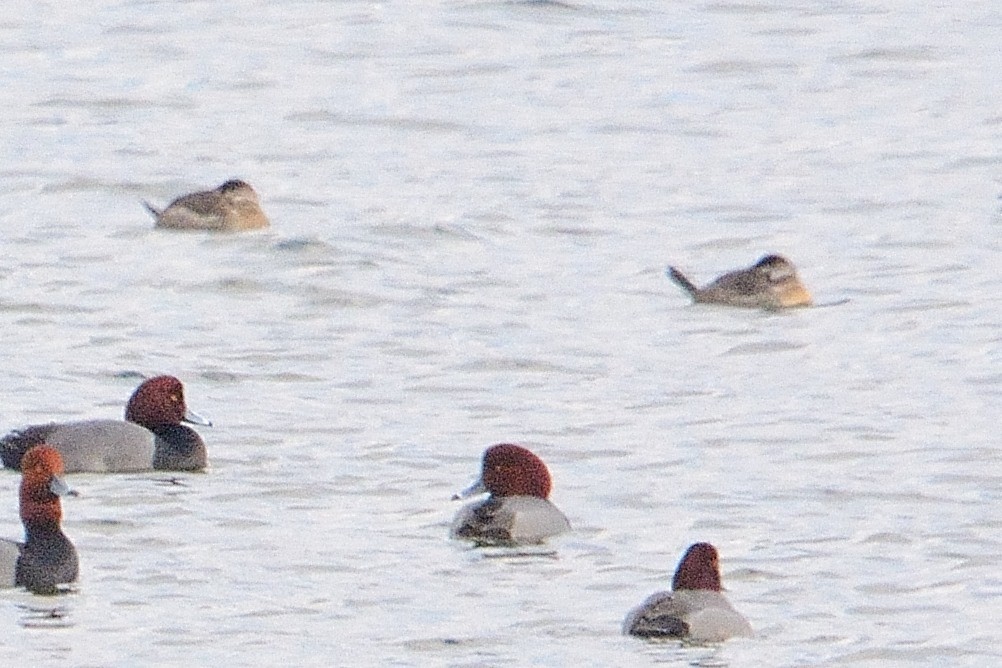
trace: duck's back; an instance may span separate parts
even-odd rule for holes
[[[565,515],[548,500],[532,496],[509,496],[505,497],[492,497],[483,502],[470,504],[459,511],[453,523],[451,532],[453,537],[477,539],[494,542],[534,543],[569,530],[570,525]]]
[[[698,640],[714,642],[737,636],[752,636],[753,632],[746,618],[734,608],[721,592],[702,590],[684,590],[674,592],[674,597],[683,599],[689,611],[686,620],[690,630],[689,637]]]
[[[58,450],[63,460],[66,473],[79,472],[124,472],[150,470],[153,464],[155,445],[155,437],[152,432],[134,423],[111,419],[105,420],[93,420],[32,426],[13,432],[0,441],[0,447],[5,467],[20,468],[20,459],[31,446],[45,443]]]
[[[269,226],[269,221],[261,209],[254,193],[232,192],[222,193],[218,190],[188,194],[175,200],[161,213],[150,207],[156,218],[157,226],[175,229],[219,231],[235,231],[265,228]]]
[[[20,555],[20,544],[10,540],[0,539],[0,588],[7,588],[15,586],[16,563]]]
[[[644,637],[669,637],[678,638],[685,637],[689,630],[684,618],[688,611],[682,602],[675,599],[672,592],[662,591],[651,595],[642,603],[628,613],[623,625],[623,633]]]
[[[753,269],[748,269],[730,272],[721,276],[700,291],[696,301],[728,304],[737,306],[756,307],[778,306],[776,298],[766,277]]]
[[[714,642],[737,636],[752,636],[752,630],[746,619],[732,607],[722,593],[708,590],[680,590],[672,592],[660,592],[653,594],[639,606],[629,613],[624,623],[624,632],[643,637],[661,637],[688,638],[701,641]]]
[[[220,204],[218,195],[213,192],[205,192],[188,195],[178,199],[156,216],[156,226],[174,229],[203,230],[220,230],[226,228],[226,211]]]

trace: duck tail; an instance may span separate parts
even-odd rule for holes
[[[13,431],[0,439],[0,458],[4,467],[11,469],[20,470],[21,460],[27,451],[37,445],[43,445],[49,432],[48,425],[36,425]]]
[[[6,468],[19,470],[20,466],[20,460],[24,453],[13,440],[9,435],[0,444],[0,460],[2,460],[2,465]]]
[[[692,283],[687,277],[674,267],[669,266],[667,272],[668,277],[693,297],[696,297],[698,290],[697,286]]]
[[[142,203],[147,210],[151,213],[155,220],[159,220],[159,219],[163,211],[159,211],[148,202],[143,199]]]

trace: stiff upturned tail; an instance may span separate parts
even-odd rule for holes
[[[162,211],[159,211],[148,202],[144,200],[142,202],[145,207],[151,214],[155,220],[159,221]]]
[[[672,279],[677,284],[694,298],[696,297],[698,290],[697,286],[693,284],[690,280],[674,267],[668,266],[667,276]]]

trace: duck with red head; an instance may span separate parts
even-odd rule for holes
[[[812,297],[801,281],[792,262],[779,255],[767,254],[751,267],[726,273],[700,289],[675,267],[668,267],[668,276],[691,296],[694,302],[721,304],[740,307],[761,308],[771,310],[812,305]]]
[[[689,547],[678,566],[673,579],[671,592],[657,592],[628,614],[623,625],[623,633],[648,638],[684,638],[700,642],[718,642],[734,636],[751,636],[753,632],[747,620],[731,606],[722,592],[718,553],[715,547],[708,543],[696,543]]]
[[[0,587],[23,586],[34,593],[45,594],[56,593],[58,585],[74,582],[78,575],[78,561],[75,548],[61,529],[61,505],[59,496],[71,493],[60,477],[63,472],[63,462],[57,450],[41,444],[30,449],[22,459],[22,479],[20,489],[20,515],[25,531],[24,544],[0,539]]]
[[[5,467],[18,469],[24,454],[33,446],[44,443],[60,451],[67,472],[129,472],[150,470],[195,471],[204,469],[207,464],[205,443],[196,432],[182,422],[208,426],[212,424],[187,408],[182,381],[167,375],[146,379],[134,392],[128,402],[125,414],[126,421],[103,419],[29,426],[15,431],[0,439],[0,455]]]
[[[452,538],[470,539],[480,544],[500,544],[505,545],[538,543],[549,537],[562,533],[570,529],[569,521],[548,499],[551,487],[550,473],[542,460],[526,448],[513,444],[497,444],[488,448],[483,455],[480,478],[470,487],[453,498],[460,499],[478,494],[489,493],[488,499],[471,503],[460,510],[453,521],[450,533]]]

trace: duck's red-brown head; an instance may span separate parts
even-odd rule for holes
[[[61,456],[57,450],[47,445],[38,445],[29,449],[21,460],[22,478],[20,488],[20,513],[22,521],[27,529],[58,529],[61,521],[61,505],[59,496],[69,493],[69,489],[60,477],[65,470]]]
[[[690,546],[680,562],[674,575],[672,586],[672,590],[703,590],[722,591],[718,552],[714,546],[708,543],[697,543]]]
[[[130,398],[126,408],[125,419],[149,428],[167,424],[178,424],[183,420],[187,410],[184,397],[183,383],[173,376],[164,375],[147,379],[136,389]]]
[[[481,480],[487,491],[496,496],[533,496],[546,499],[551,491],[551,479],[547,468],[540,458],[524,447],[513,444],[499,444],[489,447],[484,453],[482,463]]]
[[[136,389],[130,398],[126,408],[125,419],[152,430],[165,425],[176,425],[182,422],[211,426],[211,422],[189,410],[186,404],[183,384],[175,376],[162,375],[147,379]]]

